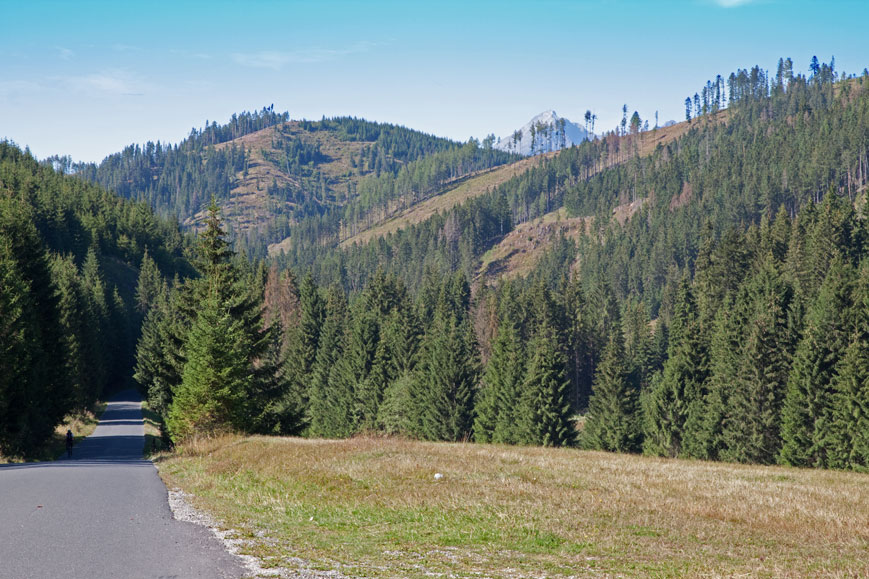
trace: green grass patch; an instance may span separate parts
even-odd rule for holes
[[[170,450],[171,446],[171,441],[166,434],[162,418],[159,414],[152,410],[146,401],[142,403],[142,411],[144,423],[144,445],[143,454],[145,458],[149,458],[154,455]]]
[[[563,449],[518,448],[489,445],[424,443],[376,438],[333,441],[255,437],[228,437],[194,442],[156,460],[166,484],[195,494],[197,504],[230,526],[254,537],[253,553],[287,569],[333,569],[357,577],[564,577],[590,575],[641,576],[766,576],[869,575],[869,492],[869,479],[862,474],[668,460]]]

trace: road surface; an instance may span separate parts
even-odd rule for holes
[[[111,400],[95,432],[74,448],[72,459],[53,462],[10,465],[0,465],[0,578],[20,579],[57,577],[98,579],[121,578],[238,578],[245,573],[238,559],[226,552],[221,543],[204,527],[174,520],[167,502],[167,490],[150,461],[143,460],[144,432],[139,394],[127,390]]]

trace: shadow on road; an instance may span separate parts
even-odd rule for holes
[[[23,469],[45,468],[96,467],[115,467],[119,465],[135,467],[152,467],[153,463],[149,460],[143,459],[78,459],[74,458],[55,461],[4,464],[0,465],[0,472]]]
[[[119,393],[107,402],[107,406],[94,433],[73,448],[72,458],[67,459],[65,454],[62,460],[32,463],[0,465],[0,471],[33,468],[61,468],[91,466],[125,465],[134,466],[152,466],[151,461],[143,459],[144,439],[144,424],[141,409],[141,398],[137,392],[129,390]]]

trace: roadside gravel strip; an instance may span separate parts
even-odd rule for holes
[[[140,397],[135,391],[125,391],[111,400],[94,433],[74,448],[72,459],[52,462],[0,465],[0,579],[39,579],[55,577],[91,579],[140,578],[172,578],[235,579],[251,575],[237,556],[231,555],[207,528],[173,518],[167,499],[167,491],[152,462],[143,459],[144,433]]]
[[[299,558],[292,558],[281,561],[285,564],[292,565],[295,569],[288,569],[284,567],[263,567],[263,561],[253,556],[242,554],[241,550],[252,542],[238,537],[239,533],[233,530],[222,530],[220,525],[206,513],[198,510],[190,504],[190,496],[180,490],[169,489],[169,504],[174,516],[177,520],[188,522],[207,528],[225,546],[226,550],[240,559],[248,572],[258,579],[263,578],[278,577],[282,579],[347,579],[337,571],[319,571],[307,568],[309,563]]]

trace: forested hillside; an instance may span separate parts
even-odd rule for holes
[[[289,250],[268,274],[238,265],[232,256],[200,246],[201,286],[171,291],[151,321],[154,332],[177,336],[181,359],[140,343],[139,365],[158,369],[138,376],[164,410],[177,437],[211,425],[211,407],[224,409],[223,424],[249,430],[333,437],[375,430],[432,439],[559,445],[579,443],[590,448],[737,461],[862,469],[869,465],[869,359],[865,345],[869,331],[865,210],[869,137],[869,75],[839,80],[831,65],[819,64],[810,77],[794,76],[787,60],[772,79],[758,66],[707,85],[696,107],[686,108],[690,131],[646,156],[638,154],[646,133],[622,130],[558,154],[483,195],[394,234],[340,250],[341,224],[326,217],[294,229]],[[483,254],[522,222],[564,210],[585,224],[583,234],[556,238],[526,278],[472,284]],[[271,355],[258,348],[259,333],[239,327],[208,338],[203,316],[183,313],[214,307],[205,289],[230,292],[228,303],[243,303],[251,295],[219,280],[228,266],[228,279],[257,279],[272,337]],[[201,383],[197,368],[244,377],[268,367],[265,377],[212,396],[217,381]],[[238,358],[217,360],[208,342],[232,334],[238,339]],[[207,239],[223,239],[215,206]],[[175,377],[159,383],[152,375]]]
[[[67,412],[84,409],[109,390],[129,384],[142,313],[148,305],[162,276],[189,275],[192,271],[182,254],[185,243],[177,225],[157,218],[145,204],[125,201],[102,189],[55,171],[51,166],[42,164],[10,143],[0,141],[0,369],[0,455],[28,455],[44,443]]]
[[[195,133],[180,147],[133,150],[77,172],[173,212],[160,198],[202,203],[209,181],[178,185],[222,154],[251,160],[250,145],[272,172],[271,193],[284,187],[292,215],[283,254],[270,263],[248,261],[249,239],[230,234],[223,220],[239,225],[240,196],[217,187],[207,212],[184,205],[199,230],[189,270],[178,228],[157,219],[141,204],[129,203],[35,161],[9,144],[3,147],[3,234],[5,351],[26,361],[3,385],[4,435],[2,448],[21,453],[39,442],[60,414],[125,378],[140,323],[134,375],[176,440],[222,430],[337,437],[376,431],[435,440],[473,440],[515,444],[580,445],[590,448],[746,462],[860,469],[869,468],[869,231],[865,214],[869,161],[869,76],[839,78],[832,66],[812,60],[811,76],[794,75],[791,61],[783,59],[774,78],[757,66],[709,82],[686,106],[685,124],[642,132],[639,116],[599,138],[525,164],[513,177],[431,216],[365,242],[342,242],[512,158],[474,141],[461,145],[388,125],[345,119],[293,123],[269,110]],[[495,247],[519,235],[535,246],[519,275],[499,277]],[[338,181],[326,179],[326,142],[342,142],[350,168]],[[20,398],[24,384],[39,384],[35,400],[55,404],[45,420],[18,419],[37,406]],[[317,132],[326,137],[320,149],[304,147]],[[170,169],[188,153],[193,166]]]
[[[462,144],[398,126],[345,117],[315,121],[291,121],[287,113],[278,114],[270,107],[257,112],[234,115],[227,125],[208,124],[201,130],[193,129],[189,137],[177,145],[149,142],[142,146],[132,145],[97,164],[67,164],[67,169],[124,197],[147,202],[161,215],[176,217],[188,227],[201,227],[206,215],[205,209],[212,195],[219,202],[237,246],[251,255],[265,257],[267,246],[287,238],[300,222],[317,229],[322,221],[336,226],[347,237],[430,195],[451,182],[517,158],[492,148],[492,140]]]

